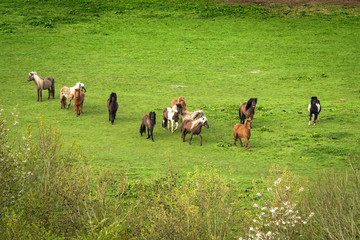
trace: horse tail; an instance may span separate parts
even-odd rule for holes
[[[146,129],[145,125],[141,124],[140,129],[140,134],[144,133],[145,131],[146,133]]]

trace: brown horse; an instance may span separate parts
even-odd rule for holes
[[[142,119],[142,123],[140,127],[140,131],[141,137],[143,133],[146,132],[146,126],[148,130],[148,135],[147,139],[149,139],[151,135],[152,139],[153,143],[154,142],[153,135],[153,130],[156,123],[156,114],[155,112],[151,112],[148,114],[144,115]]]
[[[171,102],[171,107],[173,107],[175,105],[180,103],[182,106],[182,110],[185,111],[186,111],[186,106],[185,99],[184,97],[180,97],[177,99],[173,99]]]
[[[42,101],[42,90],[44,90],[48,89],[49,94],[48,98],[49,100],[51,95],[54,99],[55,86],[55,82],[54,78],[49,76],[44,79],[43,79],[35,72],[30,72],[27,81],[34,81],[35,85],[36,85],[38,98],[37,101],[39,101],[39,97],[40,97],[40,101]]]
[[[202,146],[202,141],[201,130],[202,126],[205,126],[205,128],[209,128],[209,126],[207,122],[207,118],[204,116],[200,118],[195,120],[187,120],[183,121],[181,125],[182,133],[181,137],[182,137],[184,143],[185,141],[185,135],[186,137],[187,133],[191,133],[191,136],[189,141],[189,145],[191,145],[191,141],[194,134],[198,135],[200,138],[200,146]]]
[[[250,118],[252,121],[255,111],[255,107],[257,102],[257,98],[251,98],[246,102],[242,103],[239,109],[239,111],[240,123],[244,124],[244,123],[247,118]]]
[[[110,95],[109,99],[107,101],[107,105],[109,113],[109,121],[111,121],[112,126],[116,117],[116,113],[118,109],[118,106],[117,97],[116,93],[112,92]]]
[[[83,107],[84,97],[84,93],[80,90],[82,89],[79,88],[75,89],[74,98],[74,106],[76,114],[76,116],[79,116],[82,112],[83,114]]]
[[[244,138],[246,142],[246,147],[250,152],[250,147],[249,140],[251,136],[251,119],[247,119],[244,125],[242,124],[237,124],[235,125],[233,130],[234,140],[234,146],[236,146],[236,140],[239,139],[242,148],[243,144],[240,138]]]
[[[181,104],[177,104],[170,108],[165,108],[163,112],[163,117],[162,126],[165,131],[166,126],[167,128],[168,126],[168,131],[170,131],[169,126],[170,126],[170,122],[169,124],[168,121],[171,121],[171,130],[172,133],[177,130],[178,126],[179,119],[179,115],[182,115],[182,106]],[[174,122],[176,123],[176,127],[174,131],[173,127],[174,129]]]

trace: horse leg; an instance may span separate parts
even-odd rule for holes
[[[176,127],[174,131],[176,131],[178,127],[178,122],[174,122],[176,123]]]
[[[68,111],[71,103],[71,99],[70,98],[69,103],[67,109]]]
[[[315,127],[317,117],[318,117],[316,113],[314,115],[314,125]]]
[[[153,134],[153,127],[151,130],[151,134],[152,140],[154,143]]]
[[[148,126],[147,131],[148,135],[147,139],[151,138],[150,137],[150,128]]]
[[[242,148],[243,146],[243,144],[241,140],[241,137],[240,136],[238,137],[241,145]]]
[[[200,138],[200,146],[202,146],[202,138],[201,134],[198,134],[198,135]]]
[[[234,146],[236,146],[237,134],[234,134]]]
[[[185,137],[187,133],[185,128],[183,128],[181,138],[182,136],[183,142],[185,142]]]
[[[250,147],[249,140],[248,138],[245,138],[246,142],[246,146],[248,150],[249,151],[250,151]]]
[[[190,140],[189,141],[189,145],[191,145],[191,141],[193,136],[193,133],[191,133]]]
[[[175,121],[171,120],[171,132],[173,133],[174,122]],[[169,125],[168,128],[169,130]]]

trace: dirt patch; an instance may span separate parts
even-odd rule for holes
[[[224,3],[231,4],[239,3],[250,4],[281,4],[294,5],[305,4],[309,5],[326,4],[340,5],[347,6],[360,6],[360,0],[224,0]]]

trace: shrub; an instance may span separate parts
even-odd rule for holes
[[[309,208],[313,209],[315,213],[315,220],[312,224],[312,228],[307,237],[314,239],[360,239],[360,233],[360,165],[359,161],[353,155],[349,160],[350,171],[346,171],[345,173],[334,172],[330,173],[327,172],[320,176],[321,177],[310,186],[310,195]]]
[[[314,214],[313,211],[309,214],[302,213],[300,204],[302,201],[300,194],[305,190],[300,185],[302,181],[299,177],[293,174],[286,168],[283,171],[275,168],[273,168],[270,175],[267,179],[262,178],[268,191],[260,191],[255,187],[256,196],[261,200],[254,203],[253,207],[255,208],[255,216],[253,216],[252,223],[246,238],[249,239],[295,239],[302,235],[302,227],[307,224]],[[277,180],[273,181],[276,176]]]

